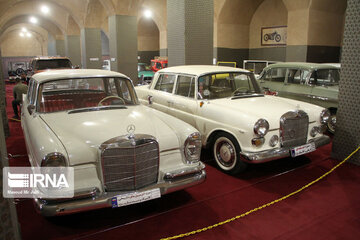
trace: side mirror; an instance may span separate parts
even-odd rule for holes
[[[28,105],[27,109],[30,115],[34,112],[35,108],[36,107],[32,104]]]

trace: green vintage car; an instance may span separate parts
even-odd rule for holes
[[[154,73],[148,65],[144,63],[138,63],[138,78],[140,83],[145,84],[150,84],[153,78],[154,74]]]
[[[338,97],[340,74],[340,68],[333,65],[327,64],[308,63],[300,62],[287,62],[285,63],[278,63],[270,65],[263,70],[258,79],[260,85],[266,93],[283,97],[307,102],[322,106],[330,110],[331,116],[328,126],[328,131],[334,134],[336,122],[336,113],[338,105]]]

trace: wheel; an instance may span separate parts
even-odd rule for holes
[[[336,133],[335,132],[336,122],[336,110],[332,110],[331,113],[329,120],[327,124],[328,131],[332,134]]]
[[[236,139],[231,135],[227,133],[218,133],[215,137],[212,145],[213,155],[216,162],[219,168],[223,171],[232,175],[239,173],[245,170],[248,164],[240,160],[240,148],[238,143]]]
[[[266,34],[264,36],[264,41],[268,41],[269,40],[269,36],[270,35]]]
[[[108,96],[99,101],[98,106],[102,106],[102,103],[107,100],[113,98],[115,98],[121,100],[125,106],[125,100],[122,98],[118,96]]]
[[[278,34],[275,35],[275,40],[276,42],[280,42],[281,38],[282,37]]]
[[[21,68],[17,68],[19,69],[16,69],[15,74],[16,72],[16,75],[20,76],[22,74],[26,72]]]

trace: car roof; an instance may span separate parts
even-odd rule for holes
[[[69,59],[68,57],[64,57],[48,56],[43,56],[39,57],[36,57],[31,60],[48,60],[61,59],[65,59],[69,60]]]
[[[338,69],[338,67],[336,67],[330,64],[318,63],[300,62],[283,62],[281,63],[275,63],[270,65],[266,67],[266,69],[270,68],[279,67],[289,67],[298,68],[317,69],[330,69],[328,68],[334,69]]]
[[[101,77],[121,77],[125,78],[130,79],[130,78],[123,74],[117,72],[105,70],[95,69],[67,69],[65,70],[50,70],[35,74],[31,77],[36,81],[40,83],[43,82],[53,80],[61,80],[75,78]]]
[[[229,67],[225,66],[205,65],[186,65],[182,66],[177,66],[165,68],[158,71],[160,73],[180,73],[199,76],[202,75],[217,72],[215,73],[228,72],[237,72],[244,73],[244,72],[248,73],[250,71],[239,68]]]

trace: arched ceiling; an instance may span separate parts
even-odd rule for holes
[[[64,33],[61,30],[55,23],[43,18],[42,16],[32,15],[33,16],[37,17],[39,22],[38,23],[37,25],[48,31],[48,32],[54,36],[61,35]],[[28,23],[29,21],[29,15],[20,15],[10,19],[4,23],[0,31],[0,37],[4,31],[5,32],[8,28],[9,28],[16,24],[21,24]]]
[[[236,24],[249,25],[253,15],[257,9],[264,0],[215,0],[217,3],[217,7],[221,8],[215,11],[218,15],[218,23],[223,24]]]
[[[14,24],[6,30],[0,38],[0,42],[2,42],[3,38],[10,34],[15,33],[19,34],[21,33],[23,28],[26,28],[27,32],[31,33],[33,38],[34,37],[37,38],[40,42],[44,42],[46,41],[48,37],[48,31],[39,26],[31,24]]]

